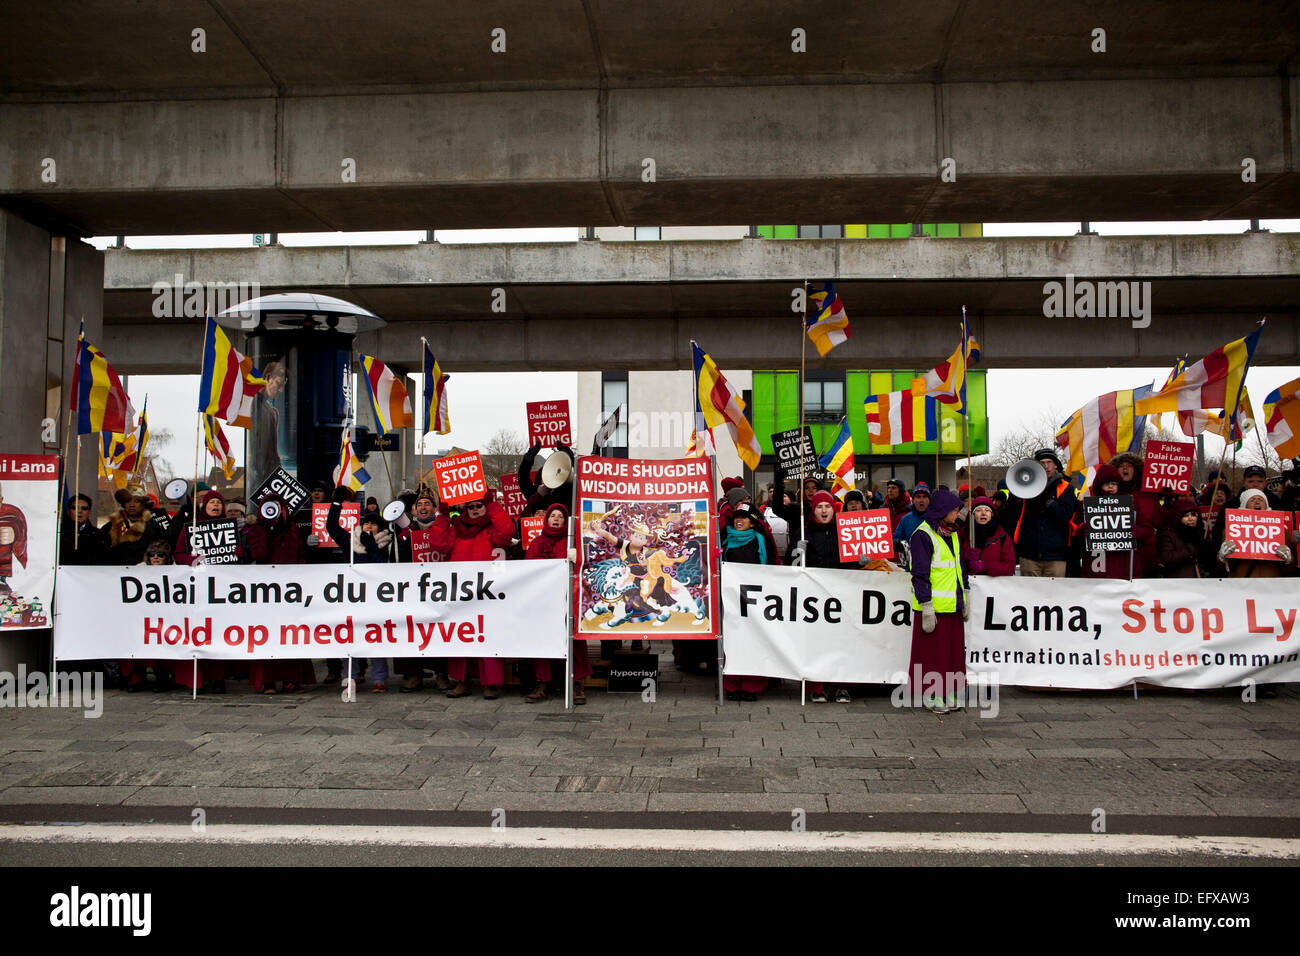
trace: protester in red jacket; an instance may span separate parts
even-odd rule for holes
[[[1087,579],[1125,579],[1140,577],[1141,559],[1136,551],[1112,551],[1102,550],[1082,553],[1081,577]],[[1121,471],[1113,465],[1104,464],[1097,467],[1091,487],[1091,496],[1115,496],[1121,493],[1119,489],[1123,486]],[[1144,539],[1145,535],[1139,536],[1135,521],[1135,544]]]
[[[431,527],[433,549],[447,555],[447,561],[491,561],[496,559],[498,549],[502,556],[514,537],[514,523],[495,498],[495,493],[490,489],[484,498],[466,502],[461,513],[453,520],[448,505],[444,502],[438,518]],[[449,676],[458,683],[446,693],[448,697],[457,698],[470,694],[468,663],[476,663],[485,699],[497,699],[505,682],[505,663],[499,658],[455,658],[449,664]]]
[[[1157,532],[1167,521],[1167,513],[1160,503],[1157,492],[1142,491],[1143,461],[1135,454],[1126,452],[1113,457],[1110,462],[1119,472],[1118,495],[1133,495],[1135,508],[1134,539],[1135,544],[1133,577],[1158,576],[1159,560],[1157,541]],[[1094,487],[1098,486],[1094,478]]]
[[[289,518],[283,500],[274,495],[266,499],[278,506],[278,513],[268,519],[262,513],[263,504],[247,520],[247,539],[249,555],[255,564],[293,565],[305,564],[307,557],[305,538],[301,528]],[[304,692],[304,685],[315,684],[315,670],[310,660],[255,660],[250,662],[249,681],[253,689],[267,695],[276,694],[276,681],[282,681],[284,693],[300,694]]]
[[[972,510],[974,522],[974,544],[971,543],[969,532],[963,533],[962,554],[963,565],[969,575],[1004,576],[1015,574],[1016,556],[1010,537],[997,520],[992,500],[985,495],[974,499]]]
[[[546,509],[541,533],[531,542],[525,555],[525,560],[546,559],[562,559],[568,557],[570,544],[569,531],[569,514],[567,508],[559,503],[554,503]],[[574,640],[573,648],[574,704],[579,705],[587,703],[582,683],[592,672],[586,641]],[[538,659],[533,663],[537,686],[524,700],[530,704],[546,700],[548,696],[547,686],[552,678],[552,663],[550,659]]]
[[[213,693],[224,693],[227,670],[226,662],[222,660],[203,660],[198,665],[199,688],[203,691]],[[203,492],[193,525],[224,520],[225,502],[223,496],[214,489]],[[177,565],[193,565],[201,562],[202,556],[191,551],[189,534],[190,524],[180,529],[174,560]],[[177,666],[177,682],[193,690],[195,681],[193,667]],[[236,557],[242,562],[245,558],[244,547],[239,543],[236,547]]]
[[[897,478],[892,478],[887,482],[885,504],[890,512],[891,534],[896,531],[899,523],[912,509],[911,497],[907,490],[904,482]]]

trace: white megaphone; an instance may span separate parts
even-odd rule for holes
[[[169,481],[164,487],[163,492],[165,499],[172,501],[184,501],[188,495],[189,487],[189,483],[183,478],[176,478]]]
[[[271,522],[278,520],[283,509],[280,503],[272,498],[262,502],[259,508],[259,515],[264,521]]]
[[[411,522],[406,512],[406,505],[402,500],[398,499],[387,504],[382,510],[382,517],[390,524],[402,529],[408,528]]]
[[[1047,472],[1037,460],[1026,458],[1018,461],[1008,468],[1005,474],[1005,478],[1010,494],[1020,498],[1028,499],[1036,497],[1047,487]]]
[[[548,457],[541,471],[541,481],[544,486],[553,490],[561,487],[568,482],[572,475],[573,469],[572,460],[565,452],[555,451]]]

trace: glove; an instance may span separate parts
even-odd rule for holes
[[[964,621],[968,621],[970,613],[970,593],[968,589],[963,591],[963,600],[962,617]]]
[[[1274,553],[1285,563],[1290,563],[1292,556],[1292,550],[1286,545],[1280,544],[1274,546]]]
[[[320,543],[320,538],[315,534],[309,534],[306,540],[309,547],[317,547]]]
[[[922,629],[926,634],[933,633],[937,625],[937,617],[931,602],[926,602],[921,605],[922,622]]]
[[[349,490],[346,488],[340,485],[333,490],[331,498],[332,502],[337,503],[344,503],[348,501]]]
[[[496,489],[489,488],[486,491],[484,498],[485,505],[490,505],[494,503],[496,499]]]
[[[568,560],[571,562],[576,562],[577,558],[577,552],[575,548],[569,548],[567,554]]]
[[[1229,540],[1225,540],[1218,551],[1218,557],[1220,561],[1225,561],[1228,557],[1238,549],[1237,543]]]
[[[967,567],[968,573],[975,574],[979,574],[984,572],[984,563],[979,558],[968,560],[968,565]]]

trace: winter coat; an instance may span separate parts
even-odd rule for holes
[[[1071,520],[1076,515],[1077,497],[1073,489],[1063,477],[1057,476],[1039,495],[1031,499],[1012,497],[1004,508],[1001,516],[1004,528],[1008,530],[1018,556],[1035,561],[1066,561],[1068,556]]]
[[[65,565],[102,565],[108,563],[109,553],[108,537],[105,531],[88,522],[76,529],[72,520],[65,517],[62,521],[59,557],[59,563]]]
[[[454,521],[445,513],[439,514],[432,527],[434,549],[447,555],[447,561],[490,561],[496,559],[495,550],[508,548],[514,536],[514,523],[498,502],[488,502],[486,513],[487,521],[480,528],[470,525],[465,515],[461,515]]]
[[[1180,532],[1181,523],[1173,522],[1160,529],[1157,536],[1158,557],[1167,578],[1197,578],[1218,576],[1220,572],[1214,567],[1213,554],[1217,549],[1212,538],[1206,539],[1203,534],[1203,526],[1197,523],[1195,540],[1188,540]]]
[[[832,522],[828,524],[810,524],[805,557],[805,566],[819,568],[838,568],[842,566],[839,553],[836,525]]]
[[[968,574],[995,576],[1006,576],[1015,574],[1016,558],[1014,547],[1009,536],[1003,528],[998,527],[981,549],[972,544],[968,533],[962,536],[962,555],[963,567]]]
[[[307,554],[305,539],[298,524],[280,517],[272,526],[261,520],[255,524],[247,525],[247,541],[249,556],[255,564],[306,564]]]
[[[389,530],[383,529],[372,535],[361,530],[360,521],[351,531],[350,542],[354,564],[371,563],[387,563],[391,561],[390,544],[393,536]]]

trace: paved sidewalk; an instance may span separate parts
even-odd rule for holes
[[[566,714],[560,701],[526,705],[516,690],[497,701],[447,699],[440,693],[372,695],[363,687],[356,704],[343,704],[335,686],[300,696],[259,697],[237,682],[225,696],[108,692],[99,720],[72,710],[0,709],[0,821],[24,806],[24,819],[69,819],[69,807],[164,808],[299,808],[484,813],[507,811],[730,813],[815,814],[1088,815],[1100,807],[1109,815],[1257,818],[1300,821],[1300,693],[1291,685],[1274,698],[1246,704],[1236,694],[1159,691],[1059,693],[1006,690],[995,720],[972,711],[945,716],[894,708],[883,692],[850,704],[799,705],[797,684],[781,685],[756,704],[716,703],[715,679],[677,673],[665,646],[657,702],[591,689],[588,704]]]

